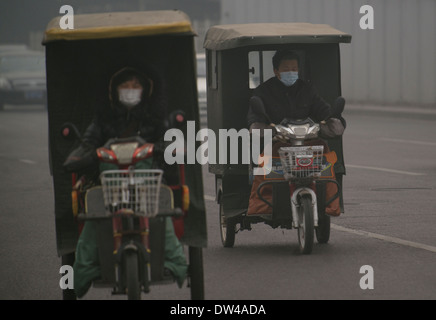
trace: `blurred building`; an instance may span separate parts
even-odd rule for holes
[[[343,94],[348,101],[381,104],[397,104],[420,105],[436,107],[436,1],[431,0],[269,0],[221,0],[221,22],[225,24],[263,22],[304,22],[328,24],[342,31],[352,34],[352,44],[341,44],[342,64],[342,82]],[[358,24],[362,16],[359,9],[364,5],[371,5],[374,10],[374,29],[362,30]]]
[[[64,0],[0,0],[0,43],[23,43],[36,50],[43,50],[41,44],[43,33],[49,21],[53,18],[60,15],[59,11],[61,6],[67,4],[73,7],[75,14],[120,11],[157,10],[170,10],[177,9],[183,11],[188,14],[191,19],[193,25],[198,34],[196,38],[196,47],[199,51],[203,50],[202,46],[204,35],[210,25],[219,23],[221,11],[220,8],[220,0],[125,0],[121,1],[117,0]]]

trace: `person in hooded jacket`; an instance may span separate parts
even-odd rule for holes
[[[87,143],[95,147],[102,146],[108,139],[116,137],[121,138],[129,137],[137,135],[142,137],[148,142],[156,143],[161,141],[166,129],[165,122],[167,115],[166,102],[161,83],[155,77],[154,81],[144,74],[133,68],[127,67],[120,70],[113,75],[110,81],[109,88],[109,99],[111,104],[111,108],[104,108],[99,110],[93,121],[84,133],[83,140]]]
[[[93,120],[84,133],[82,147],[92,150],[102,146],[111,138],[125,138],[135,136],[140,136],[147,142],[155,144],[153,157],[158,161],[153,161],[155,166],[162,168],[163,164],[163,149],[164,145],[163,138],[166,128],[165,120],[167,115],[165,97],[163,93],[162,84],[156,76],[152,79],[134,68],[126,67],[115,73],[111,78],[109,86],[109,92],[110,108],[102,108],[95,116]],[[76,257],[74,265],[74,287],[77,297],[81,298],[89,289],[93,280],[100,278],[100,270],[96,234],[96,225],[91,221],[86,221],[78,241],[76,249]],[[182,245],[176,237],[171,219],[168,218],[166,223],[165,246],[165,271],[167,276],[176,280],[179,286],[183,284],[187,271],[187,264]],[[100,171],[114,168],[105,168],[103,163],[100,167]]]

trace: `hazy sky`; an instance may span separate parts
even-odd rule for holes
[[[54,17],[59,15],[59,10],[61,6],[67,4],[72,6],[76,13],[90,12],[121,11],[143,9],[147,10],[170,9],[178,9],[185,12],[193,19],[201,19],[205,17],[214,20],[219,19],[219,0],[125,0],[121,1],[117,0],[0,0],[0,43],[27,43],[29,40],[29,31],[44,31],[49,21]]]

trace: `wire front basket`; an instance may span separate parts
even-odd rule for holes
[[[159,195],[163,171],[158,169],[148,169],[146,170],[110,170],[102,172],[100,176],[103,192],[105,209],[108,216],[120,213],[133,213],[137,215],[148,217],[153,217],[157,215],[159,208]]]
[[[323,152],[324,146],[310,146],[288,147],[283,147],[279,149],[279,153],[283,169],[285,179],[290,180],[290,179],[315,177],[320,176],[321,172],[323,169]]]

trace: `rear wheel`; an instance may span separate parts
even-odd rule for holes
[[[330,233],[330,216],[326,215],[323,211],[319,213],[318,221],[318,225],[315,229],[316,237],[318,243],[324,244],[328,242],[329,241]]]
[[[235,242],[236,228],[236,223],[224,216],[223,204],[221,203],[220,202],[219,217],[221,239],[223,246],[229,248],[233,247]]]
[[[202,247],[189,247],[189,272],[191,291],[191,300],[204,300],[204,275],[203,266]]]
[[[127,292],[128,300],[140,300],[141,293],[140,289],[138,261],[138,256],[136,252],[131,251],[127,251],[124,258],[125,262],[124,267],[125,265],[125,280]]]
[[[298,209],[299,222],[298,231],[298,236],[300,252],[304,254],[310,254],[312,251],[314,240],[314,225],[313,212],[312,201],[310,197],[303,196],[300,200],[300,205]]]
[[[326,187],[326,183],[317,183],[316,187],[317,193],[318,218],[318,225],[315,229],[316,238],[319,244],[323,244],[328,243],[330,236],[330,216],[326,215],[325,212]]]

